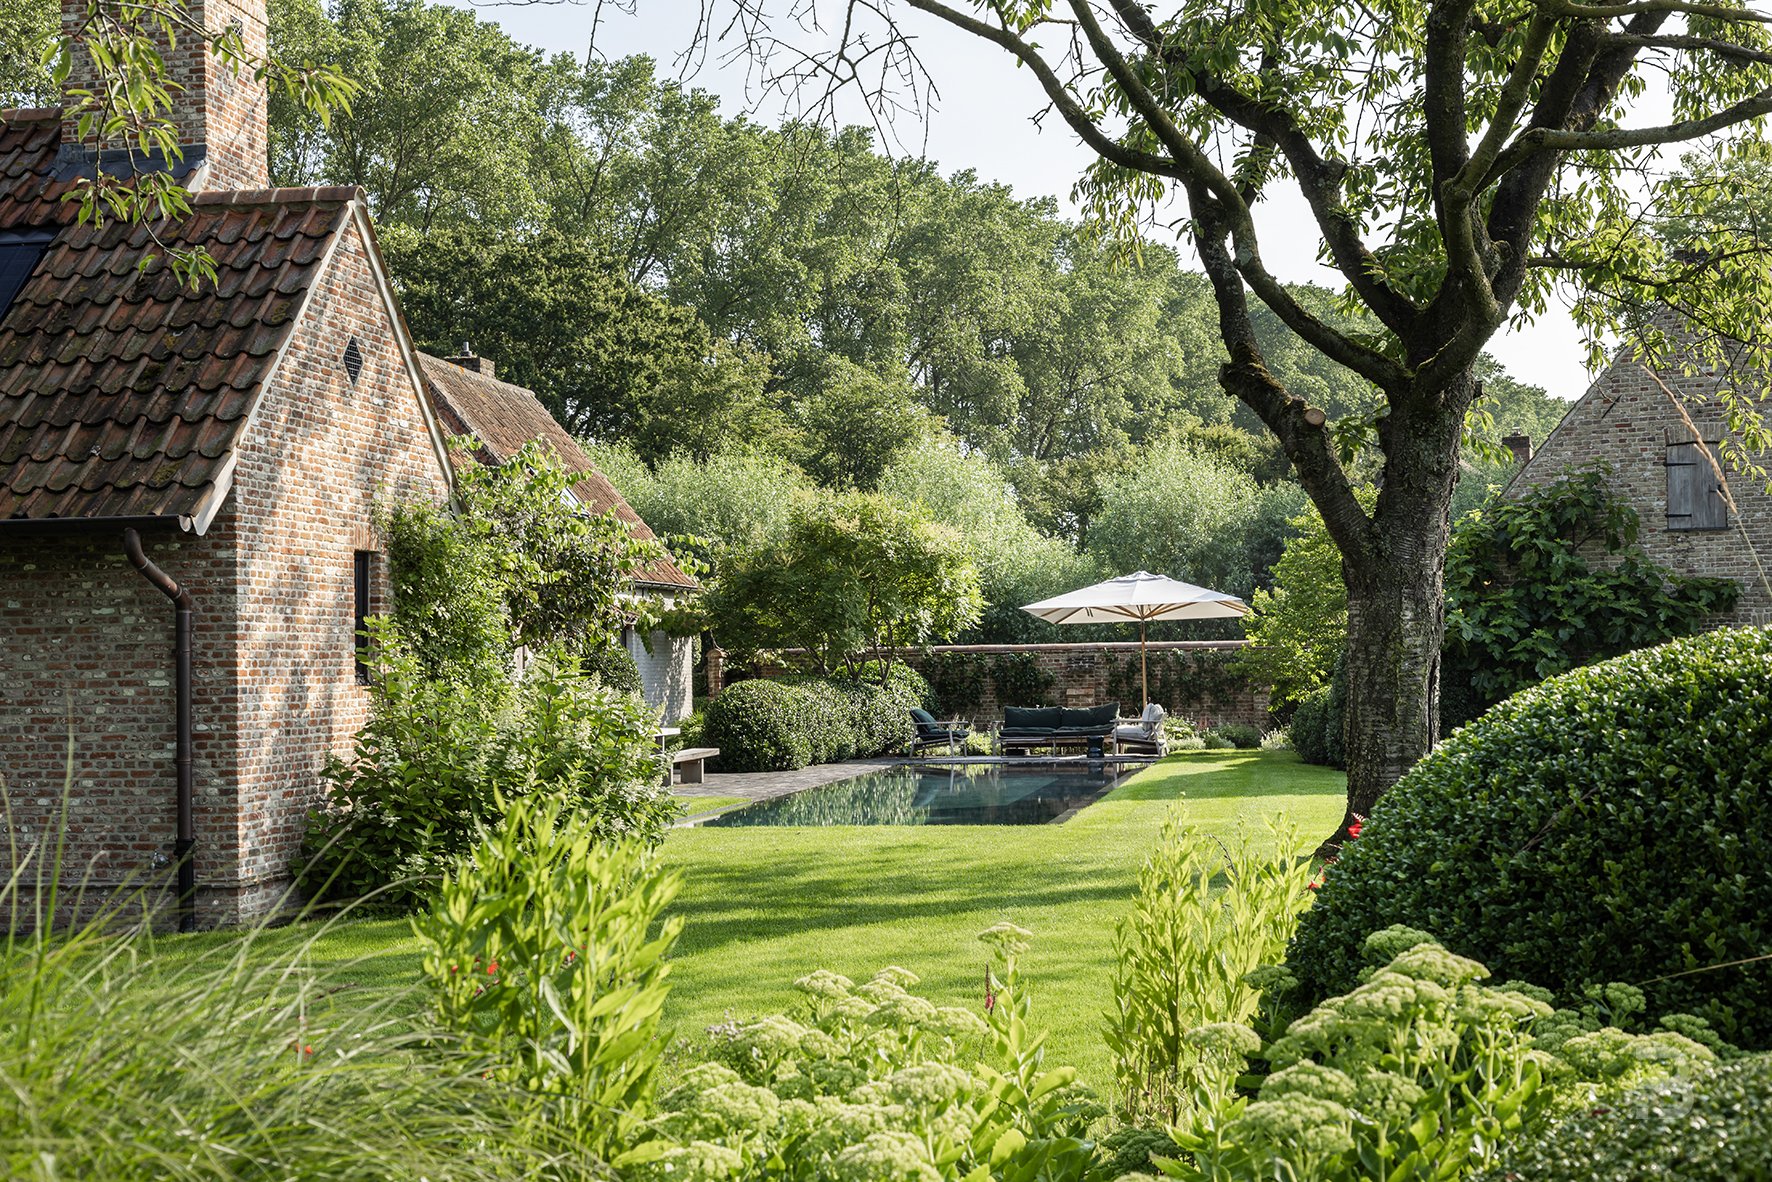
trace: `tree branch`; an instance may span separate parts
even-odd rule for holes
[[[1408,381],[1408,373],[1392,359],[1347,337],[1305,310],[1262,264],[1255,226],[1246,201],[1233,184],[1177,126],[1102,29],[1087,0],[1069,0],[1090,47],[1143,120],[1174,155],[1177,166],[1188,182],[1191,207],[1195,191],[1214,200],[1236,246],[1235,264],[1243,279],[1288,327],[1327,356],[1387,390],[1400,390]]]
[[[1413,329],[1421,309],[1386,281],[1382,265],[1361,238],[1358,223],[1343,203],[1341,186],[1347,165],[1323,158],[1291,112],[1261,103],[1215,75],[1196,75],[1196,93],[1214,109],[1259,136],[1269,138],[1284,155],[1322,233],[1337,268],[1366,305],[1391,331],[1403,334]],[[1133,35],[1166,62],[1173,59],[1164,49],[1162,35],[1136,0],[1111,0],[1112,6]]]

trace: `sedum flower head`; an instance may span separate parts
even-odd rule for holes
[[[993,925],[978,936],[980,940],[997,948],[1004,957],[1015,957],[1025,952],[1030,945],[1033,933],[1029,930],[1009,922],[1004,921]]]
[[[909,969],[894,965],[887,965],[876,972],[872,980],[877,981],[888,981],[904,988],[908,988],[919,983],[921,979],[919,975]]]
[[[946,1006],[937,1008],[934,1020],[928,1024],[931,1029],[957,1040],[981,1036],[989,1030],[984,1020],[969,1010],[960,1007]]]
[[[868,1021],[874,1024],[901,1027],[921,1026],[935,1021],[937,1014],[936,1007],[925,999],[911,994],[901,992],[898,996],[883,1000],[869,1016]]]
[[[865,1021],[874,1010],[876,1004],[861,996],[850,996],[837,1001],[830,1012],[833,1017],[853,1022]]]
[[[856,1092],[856,1099],[886,1104],[896,1103],[913,1110],[941,1108],[973,1090],[974,1082],[970,1074],[959,1067],[936,1063],[927,1063],[899,1069],[883,1079]]]
[[[741,1078],[737,1072],[722,1063],[706,1062],[698,1064],[684,1072],[677,1082],[661,1099],[661,1106],[668,1110],[675,1110],[693,1103],[702,1092],[726,1084],[739,1082]]]
[[[870,1134],[867,1138],[840,1151],[831,1162],[830,1176],[834,1182],[940,1182],[940,1174],[930,1160],[923,1142],[908,1133],[889,1131]]]
[[[795,980],[794,986],[797,990],[812,996],[836,1000],[847,996],[854,987],[854,983],[848,978],[836,973],[821,969]]]
[[[738,1152],[706,1141],[694,1141],[689,1144],[670,1148],[658,1160],[643,1168],[645,1177],[685,1182],[725,1179],[737,1176],[743,1168],[743,1158]]]
[[[1369,1069],[1358,1075],[1355,1081],[1355,1095],[1349,1107],[1372,1123],[1393,1128],[1407,1126],[1418,1114],[1418,1107],[1426,1097],[1424,1089],[1410,1079],[1387,1070]]]
[[[729,1129],[763,1133],[773,1128],[780,1116],[780,1101],[772,1090],[739,1082],[731,1082],[703,1091],[696,1105],[700,1115]]]
[[[1395,924],[1368,935],[1362,945],[1362,951],[1368,962],[1381,966],[1388,964],[1400,954],[1418,946],[1428,944],[1438,945],[1437,939],[1429,933],[1400,924]]]
[[[1270,1075],[1262,1084],[1260,1094],[1262,1099],[1271,1100],[1290,1095],[1296,1095],[1331,1101],[1346,1106],[1353,1105],[1357,1087],[1348,1076],[1339,1070],[1308,1060],[1303,1060]]]
[[[1437,944],[1419,944],[1399,954],[1390,961],[1386,971],[1451,988],[1473,981],[1486,979],[1490,973],[1480,962],[1453,954]]]
[[[1239,1023],[1219,1022],[1201,1026],[1188,1031],[1184,1036],[1184,1042],[1209,1053],[1245,1058],[1259,1052],[1262,1040],[1252,1029]]]
[[[814,1157],[834,1154],[843,1148],[865,1140],[869,1135],[889,1128],[902,1120],[903,1110],[879,1104],[850,1102],[830,1096],[821,1096],[814,1101],[816,1112],[805,1141],[806,1151]]]
[[[802,1041],[809,1033],[806,1027],[782,1015],[770,1015],[738,1027],[735,1041],[750,1048],[763,1059],[776,1060],[792,1055],[799,1050]]]
[[[1290,1094],[1273,1100],[1261,1099],[1250,1104],[1240,1115],[1225,1126],[1227,1137],[1287,1150],[1287,1156],[1295,1159],[1299,1151],[1313,1158],[1325,1158],[1352,1150],[1354,1142],[1349,1129],[1352,1117],[1343,1105],[1327,1100]]]

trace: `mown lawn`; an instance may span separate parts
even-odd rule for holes
[[[676,955],[668,1017],[678,1034],[693,1036],[713,1022],[791,1007],[793,979],[822,966],[862,980],[883,964],[899,964],[923,976],[922,991],[940,1004],[978,1005],[986,956],[976,934],[1001,919],[1016,922],[1036,934],[1027,965],[1038,1019],[1050,1029],[1049,1062],[1073,1064],[1098,1087],[1111,1082],[1098,1017],[1108,1000],[1113,925],[1128,908],[1139,864],[1154,842],[1163,818],[1180,801],[1192,822],[1221,835],[1275,813],[1295,822],[1310,848],[1338,822],[1345,794],[1342,774],[1300,763],[1290,752],[1228,752],[1180,754],[1144,771],[1064,825],[1010,827],[981,826],[679,829],[664,844],[665,859],[686,872],[678,908],[687,921]],[[261,935],[267,956],[308,940],[310,968],[369,989],[406,984],[416,971],[416,949],[404,920],[341,923],[322,936],[300,925]],[[161,950],[210,948],[238,937],[211,934],[167,940]]]

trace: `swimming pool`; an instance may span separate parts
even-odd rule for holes
[[[758,802],[708,820],[709,826],[798,826],[962,824],[1001,825],[1043,824],[1059,820],[1105,795],[1122,778],[1119,765],[1096,763],[1064,766],[1030,767],[991,764],[911,765],[881,770],[775,799]]]

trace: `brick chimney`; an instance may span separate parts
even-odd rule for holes
[[[184,159],[179,171],[191,173],[185,182],[193,189],[203,191],[258,189],[268,187],[268,95],[265,83],[253,77],[250,67],[238,71],[214,59],[205,40],[181,35],[176,48],[166,53],[168,80],[178,85],[171,89],[172,119],[179,126]],[[190,20],[213,32],[238,24],[248,57],[260,61],[267,51],[267,0],[185,0]],[[73,119],[64,119],[62,127],[64,162],[90,165],[91,142],[79,143]],[[87,0],[61,0],[63,30],[73,34],[85,18]],[[78,48],[68,87],[95,89],[92,67]],[[106,144],[106,158],[120,145]]]
[[[1524,433],[1516,433],[1504,437],[1501,442],[1512,452],[1515,462],[1523,465],[1533,457],[1533,448],[1530,436]]]
[[[490,378],[496,378],[496,366],[492,360],[474,354],[468,342],[464,341],[458,354],[444,359],[452,364]]]

